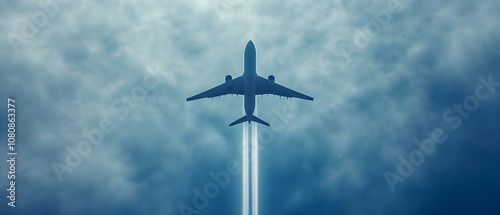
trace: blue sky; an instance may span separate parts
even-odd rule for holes
[[[243,68],[243,50],[248,39],[254,41],[257,51],[257,72],[262,76],[275,75],[276,82],[314,97],[314,102],[270,97],[258,98],[258,117],[272,123],[272,128],[260,127],[260,214],[498,214],[500,189],[500,136],[498,132],[500,99],[500,50],[500,2],[491,0],[471,1],[462,0],[418,1],[398,0],[350,1],[246,1],[236,0],[195,1],[36,1],[3,1],[0,10],[0,99],[5,102],[8,95],[16,98],[18,150],[16,208],[11,210],[5,197],[0,205],[3,214],[183,214],[178,207],[184,204],[200,214],[238,214],[241,210],[241,174],[230,175],[230,181],[203,209],[193,205],[194,189],[200,189],[214,181],[210,174],[226,170],[228,163],[241,161],[241,128],[227,125],[242,116],[242,97],[230,97],[186,103],[186,98],[223,82],[225,75],[239,76]],[[2,196],[7,194],[7,174],[1,175]],[[426,153],[414,141],[432,141]],[[83,153],[69,163],[66,158],[79,149]],[[0,158],[6,160],[7,145],[0,147]],[[6,105],[0,105],[1,119],[5,123]],[[2,123],[0,136],[7,137],[7,125]],[[0,172],[7,172],[8,167],[5,161],[0,167]]]

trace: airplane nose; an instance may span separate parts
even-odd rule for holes
[[[255,50],[255,46],[251,40],[249,41],[248,41],[247,45],[246,49],[247,47],[247,50]]]
[[[254,44],[251,39],[247,44],[247,47],[254,47]]]

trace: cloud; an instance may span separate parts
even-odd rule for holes
[[[496,12],[500,7],[497,1],[402,1],[406,4],[367,46],[353,53],[349,62],[340,54],[342,43],[352,43],[357,32],[374,19],[371,13],[386,9],[389,1],[243,2],[239,1],[149,1],[140,2],[78,1],[60,5],[59,10],[35,36],[22,43],[22,48],[16,53],[8,36],[12,32],[22,36],[23,18],[30,20],[38,11],[45,10],[35,2],[25,1],[7,2],[2,12],[0,50],[1,97],[14,96],[18,103],[18,140],[19,146],[17,212],[21,214],[180,214],[178,204],[192,204],[192,189],[210,182],[209,171],[222,171],[229,160],[241,160],[238,145],[241,137],[238,129],[228,128],[228,124],[241,116],[241,97],[230,97],[186,103],[185,98],[222,82],[225,75],[237,76],[242,73],[244,44],[251,39],[257,47],[257,72],[263,76],[274,74],[277,82],[313,96],[314,103],[268,97],[258,98],[259,117],[281,123],[275,110],[291,116],[281,129],[269,131],[272,135],[260,155],[261,214],[446,214],[494,213],[500,210],[493,201],[500,191],[497,163],[499,135],[494,131],[498,123],[499,89],[455,132],[441,119],[444,112],[474,92],[478,76],[492,75],[494,80],[500,80],[498,57],[500,22]],[[412,141],[428,137],[435,127],[447,128],[449,137],[405,182],[396,184],[396,192],[391,192],[383,175],[387,171],[396,171],[399,155],[406,156],[417,147]],[[97,130],[102,119],[110,119],[115,127],[112,132],[103,134],[102,143],[59,181],[51,165],[54,161],[65,165],[68,147],[75,149],[86,137],[83,131]],[[238,175],[200,214],[239,214],[241,182]],[[148,77],[158,82],[158,87],[145,90],[144,101],[133,100]],[[157,76],[151,76],[148,68],[157,68]],[[2,126],[0,136],[6,136],[6,127]],[[13,211],[2,203],[1,211]],[[6,172],[8,165],[0,165],[0,171]],[[0,112],[6,113],[5,105]]]

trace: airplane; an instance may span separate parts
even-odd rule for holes
[[[236,125],[247,121],[249,124],[253,121],[267,126],[271,126],[267,122],[253,115],[255,108],[255,99],[256,95],[264,95],[273,94],[281,97],[296,98],[313,101],[312,97],[303,94],[285,87],[275,82],[275,78],[273,75],[269,75],[267,79],[258,75],[256,71],[256,51],[254,43],[250,40],[245,47],[244,56],[244,71],[242,75],[234,79],[233,80],[231,75],[226,75],[225,79],[225,83],[219,85],[208,90],[188,98],[185,100],[190,101],[205,98],[212,98],[230,94],[244,95],[244,108],[246,115],[228,125],[231,126]]]

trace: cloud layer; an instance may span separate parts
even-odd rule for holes
[[[17,207],[13,210],[2,202],[0,210],[10,214],[182,214],[178,205],[185,204],[204,214],[238,214],[241,209],[241,175],[231,176],[231,182],[202,210],[193,205],[193,188],[201,189],[213,180],[208,173],[223,171],[231,160],[240,161],[240,129],[226,126],[242,115],[242,97],[230,97],[186,103],[185,98],[222,83],[226,74],[240,75],[243,67],[243,48],[248,40],[254,40],[257,50],[257,72],[262,76],[275,75],[277,82],[315,97],[314,102],[281,99],[273,97],[258,98],[259,117],[272,122],[271,129],[261,128],[260,213],[268,214],[497,214],[500,208],[495,200],[500,193],[499,155],[500,86],[491,91],[485,88],[480,93],[490,93],[467,118],[461,116],[462,122],[458,130],[442,116],[474,94],[481,82],[477,77],[499,81],[500,2],[491,0],[475,1],[344,1],[286,2],[223,0],[213,2],[199,1],[148,1],[134,2],[96,1],[53,1],[39,3],[31,1],[5,1],[1,9],[0,72],[0,97],[15,96],[18,106],[18,180]],[[409,159],[410,153],[420,148],[413,141],[429,138],[436,127],[446,131],[447,141],[435,145],[435,152],[391,190],[383,173],[398,174],[399,156]],[[82,156],[81,163],[68,167],[67,156],[79,147],[92,147],[88,156]],[[57,175],[53,166],[56,161],[72,170]],[[100,129],[103,137],[99,144],[92,144],[88,137],[99,139],[94,129]],[[399,5],[400,10],[385,17],[386,11]],[[0,157],[6,159],[6,147],[0,147]],[[3,123],[0,136],[7,136],[7,126]],[[114,129],[102,133],[103,122]],[[2,164],[0,171],[7,172],[8,165]],[[0,113],[7,113],[5,105],[1,104]],[[373,25],[385,21],[388,25]]]

